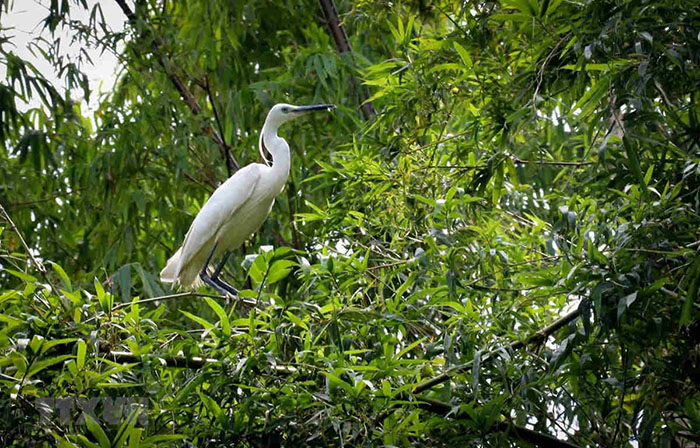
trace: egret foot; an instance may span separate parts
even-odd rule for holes
[[[230,254],[230,251],[225,253],[220,263],[215,270],[212,276],[208,276],[207,269],[216,248],[217,244],[215,244],[199,274],[200,278],[206,283],[214,288],[225,296],[231,295],[236,296],[238,295],[238,291],[233,287],[219,278],[219,275],[225,264]]]

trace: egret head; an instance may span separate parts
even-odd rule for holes
[[[266,118],[266,124],[275,127],[275,128],[284,123],[313,111],[328,110],[333,110],[336,106],[332,104],[324,104],[304,106],[296,106],[284,103],[279,103],[272,107]]]

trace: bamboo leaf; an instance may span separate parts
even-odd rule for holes
[[[231,327],[229,319],[227,314],[223,308],[214,299],[207,297],[205,299],[208,304],[217,315],[219,317],[222,329],[222,333],[227,337],[231,337]]]

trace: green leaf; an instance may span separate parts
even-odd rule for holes
[[[290,260],[276,260],[271,266],[267,277],[266,284],[272,284],[287,277],[291,270],[293,266],[297,266],[297,263]]]
[[[494,204],[498,204],[501,194],[503,186],[504,174],[504,169],[502,164],[495,168],[493,180],[493,185],[491,193],[492,193],[492,200]]]
[[[112,445],[113,448],[121,448],[126,444],[127,440],[131,438],[132,431],[136,423],[140,412],[145,412],[138,407],[132,410],[125,420],[120,426],[114,438],[114,442]],[[134,443],[138,443],[137,439]]]
[[[131,264],[123,265],[117,272],[115,282],[121,292],[122,302],[129,302],[131,298],[130,293],[132,284],[131,275]]]
[[[354,396],[354,389],[351,384],[343,380],[339,377],[329,372],[320,372],[330,380],[331,386],[335,385],[340,387],[346,391],[349,396]]]
[[[88,429],[98,441],[101,448],[110,448],[111,444],[106,434],[97,421],[91,416],[87,412],[83,413],[85,418],[85,422]]]
[[[25,282],[32,283],[36,282],[37,280],[36,278],[30,275],[23,272],[18,271],[10,269],[3,269],[4,271],[9,273],[16,277],[17,277],[25,281]]]
[[[25,378],[29,378],[47,368],[55,364],[62,362],[67,359],[73,358],[73,355],[62,355],[54,357],[32,364]]]
[[[77,354],[76,359],[77,369],[80,370],[84,369],[85,363],[87,346],[84,340],[80,339],[77,343]]]
[[[478,393],[479,379],[481,367],[481,350],[478,350],[475,354],[472,363],[472,379],[471,383],[473,394],[474,399],[478,398]]]
[[[504,7],[508,7],[518,9],[522,13],[531,16],[537,15],[537,10],[536,3],[534,6],[529,0],[501,0],[501,2]]]
[[[253,281],[257,284],[262,283],[264,275],[268,267],[265,258],[261,253],[255,259],[251,266],[249,270],[249,275]]]
[[[607,75],[592,84],[590,88],[586,91],[572,108],[572,112],[578,109],[581,109],[579,117],[584,118],[588,116],[607,92],[609,87],[609,75]],[[568,119],[573,120],[573,116],[571,113]]]
[[[433,73],[438,72],[455,70],[458,71],[462,71],[464,70],[464,66],[459,64],[453,63],[445,63],[441,64],[438,64],[431,67],[428,71],[428,73]]]
[[[161,442],[170,442],[184,440],[188,437],[180,434],[159,434],[147,438],[142,441],[140,447],[162,446]]]
[[[637,299],[637,292],[635,292],[619,299],[617,309],[617,318],[620,319],[620,318],[634,301]]]
[[[385,397],[392,397],[391,388],[391,384],[386,380],[382,380],[382,392]]]
[[[403,38],[402,34],[398,31],[396,27],[388,20],[387,19],[387,24],[390,30],[396,41],[397,42],[402,42]],[[401,24],[400,18],[399,18],[397,23]]]
[[[77,341],[77,338],[62,338],[64,339],[59,339],[55,340],[45,341],[41,348],[41,353],[43,354],[47,352],[47,351],[55,346],[65,344],[72,343]]]
[[[75,440],[77,440],[81,447],[88,448],[100,448],[100,445],[97,444],[92,442],[86,437],[82,435],[79,435],[72,437]],[[69,445],[73,447],[75,446],[73,445]]]
[[[112,296],[106,293],[100,281],[96,277],[94,280],[94,285],[96,292],[98,300],[101,306],[103,312],[107,313],[111,312],[112,307],[113,303]]]
[[[600,252],[593,241],[590,238],[588,241],[588,255],[591,260],[603,266],[608,265],[608,261],[606,257]]]
[[[633,144],[630,143],[629,139],[625,136],[623,139],[623,144],[625,148],[628,158],[628,163],[634,175],[644,194],[647,195],[648,191],[647,185],[644,179],[637,152]]]
[[[64,286],[69,292],[72,291],[72,287],[70,279],[66,273],[61,266],[56,263],[52,262],[50,262],[50,263],[54,270],[60,278]]]
[[[40,353],[40,352],[45,341],[45,340],[42,336],[38,335],[34,335],[34,336],[31,340],[28,345],[30,349],[33,353]]]
[[[652,179],[654,169],[654,165],[650,165],[644,177],[644,183],[647,187],[649,185]]]
[[[223,334],[227,337],[231,337],[231,327],[229,319],[227,314],[223,308],[214,299],[207,297],[205,299],[208,304],[217,315],[219,317]]]
[[[456,42],[453,43],[454,47],[458,53],[464,64],[467,68],[471,68],[473,64],[472,60],[468,53],[466,49]]]
[[[204,405],[207,409],[216,419],[224,428],[228,426],[228,420],[222,409],[219,406],[212,398],[205,394],[201,392],[198,394]]]
[[[290,311],[286,311],[286,314],[289,319],[290,320],[296,325],[302,328],[307,331],[309,330],[308,326],[300,319]]]
[[[153,275],[145,271],[141,265],[137,263],[133,263],[132,266],[135,268],[141,279],[144,290],[148,298],[163,296],[164,292]]]
[[[128,432],[129,438],[128,448],[139,448],[141,445],[141,435],[143,432],[143,428],[129,428]]]
[[[414,342],[400,351],[399,353],[394,356],[394,360],[398,360],[403,356],[411,351],[416,347],[422,343],[428,338],[424,337]]]
[[[696,256],[695,260],[692,267],[689,271],[689,276],[690,280],[685,300],[683,304],[680,321],[680,325],[686,325],[691,322],[692,312],[694,301],[697,297],[698,284],[698,280],[700,276],[700,256]]]
[[[179,310],[182,314],[194,321],[198,323],[208,330],[212,330],[216,327],[211,323],[204,319],[194,315],[188,312],[183,310]]]

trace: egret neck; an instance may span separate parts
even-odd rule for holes
[[[261,145],[260,152],[263,154],[262,143],[272,157],[271,178],[275,180],[275,184],[279,184],[276,194],[281,191],[288,177],[290,169],[290,149],[285,139],[282,138],[277,135],[278,128],[282,123],[268,116],[263,127],[260,141]]]

